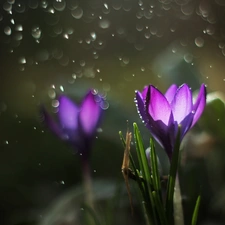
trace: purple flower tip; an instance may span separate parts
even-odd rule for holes
[[[96,102],[94,98],[96,97],[90,89],[84,97],[80,105],[76,104],[70,99],[64,95],[59,96],[58,100],[59,104],[57,116],[58,116],[58,123],[53,119],[45,109],[43,106],[41,109],[41,111],[44,117],[44,121],[50,130],[58,136],[59,138],[68,142],[77,149],[80,154],[87,156],[91,146],[91,142],[94,137],[96,130],[99,125],[102,115],[103,110],[100,106],[100,102]]]
[[[182,127],[181,128],[181,140],[190,128],[194,126],[194,125],[200,117],[205,107],[206,103],[206,88],[204,84],[201,85],[197,98],[194,102],[193,99],[192,92],[186,83],[178,87],[174,84],[172,84],[164,95],[157,88],[152,85],[146,86],[142,92],[136,91],[136,95],[135,100],[137,107],[138,113],[148,129],[149,129],[152,135],[158,142],[166,151],[170,159],[171,159],[176,137],[178,130],[178,126]]]

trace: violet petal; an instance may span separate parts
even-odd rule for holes
[[[198,96],[194,105],[193,106],[194,116],[191,127],[195,126],[194,125],[200,117],[205,107],[206,103],[206,88],[204,84],[202,84],[200,88],[200,90]]]
[[[63,128],[67,129],[76,130],[78,126],[78,117],[79,109],[70,99],[63,95],[61,96],[60,96],[58,100],[59,100],[59,112],[58,112],[60,123],[62,127]]]
[[[192,110],[192,94],[189,88],[186,84],[184,84],[178,89],[171,104],[172,112],[173,112],[174,120],[178,122],[178,125]]]
[[[135,95],[136,93],[136,95],[135,99],[138,112],[143,122],[147,125],[147,119],[144,105],[144,101],[142,93],[141,93],[138,91],[136,91]]]
[[[163,94],[157,89],[153,86],[151,85],[149,86],[150,92],[150,99],[148,107],[148,113],[150,114],[154,121],[160,120],[161,121],[166,125],[168,125],[171,113],[171,109],[169,104],[167,100]]]
[[[173,100],[175,95],[178,88],[177,85],[173,84],[174,85],[171,85],[167,91],[166,90],[165,96],[169,104],[171,104],[171,103]]]
[[[94,96],[91,91],[89,91],[83,100],[79,117],[79,121],[81,125],[83,130],[86,134],[91,135],[96,129],[99,123],[101,117],[102,111],[101,107],[99,105],[95,100]]]

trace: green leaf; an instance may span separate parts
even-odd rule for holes
[[[163,225],[168,225],[168,221],[167,220],[164,209],[163,204],[157,193],[154,191],[152,192],[155,203],[157,210],[160,222]]]
[[[161,200],[161,185],[159,172],[158,167],[158,163],[157,156],[155,150],[154,142],[152,138],[150,140],[150,157],[152,173],[152,177],[153,185],[154,189]]]
[[[197,223],[198,214],[201,201],[201,196],[199,195],[196,201],[195,207],[193,212],[191,225],[196,225]]]
[[[134,132],[134,136],[138,158],[140,169],[142,173],[143,177],[143,178],[146,182],[145,183],[145,197],[144,201],[146,202],[148,210],[149,219],[153,219],[154,223],[151,224],[156,224],[157,219],[156,216],[156,210],[153,197],[152,194],[152,189],[151,185],[152,185],[151,175],[149,167],[147,158],[146,156],[144,147],[142,139],[140,132],[136,123],[133,124]]]

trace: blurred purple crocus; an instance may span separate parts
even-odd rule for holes
[[[49,114],[43,106],[41,110],[44,116],[44,121],[50,130],[54,133],[61,139],[70,143],[73,147],[77,149],[79,153],[84,157],[82,158],[87,158],[89,154],[93,139],[100,122],[102,115],[102,111],[103,111],[98,102],[96,102],[95,97],[91,90],[90,90],[83,99],[81,105],[78,105],[64,95],[62,95],[58,98],[59,104],[57,116],[58,116],[58,123]]]
[[[142,119],[146,126],[150,131],[152,135],[156,140],[165,150],[167,154],[170,159],[172,158],[172,154],[175,143],[176,137],[178,130],[179,125],[181,134],[180,132],[181,141],[190,128],[194,126],[194,125],[200,117],[205,107],[206,103],[206,88],[204,84],[202,84],[196,100],[193,102],[192,92],[187,84],[184,84],[179,87],[174,84],[169,87],[164,96],[158,89],[152,85],[146,86],[142,92],[136,91],[136,96],[135,101],[137,105],[137,109]]]

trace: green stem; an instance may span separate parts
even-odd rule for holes
[[[178,133],[176,139],[175,145],[173,150],[173,154],[171,164],[168,183],[167,189],[166,208],[166,212],[169,224],[174,224],[174,220],[173,215],[174,217],[173,210],[173,206],[174,190],[176,178],[178,166],[179,160],[180,141],[180,128],[179,126]]]
[[[92,182],[90,169],[89,162],[87,159],[83,159],[82,162],[83,181],[83,184],[85,192],[85,202],[90,208],[94,209],[94,204],[92,188]]]

